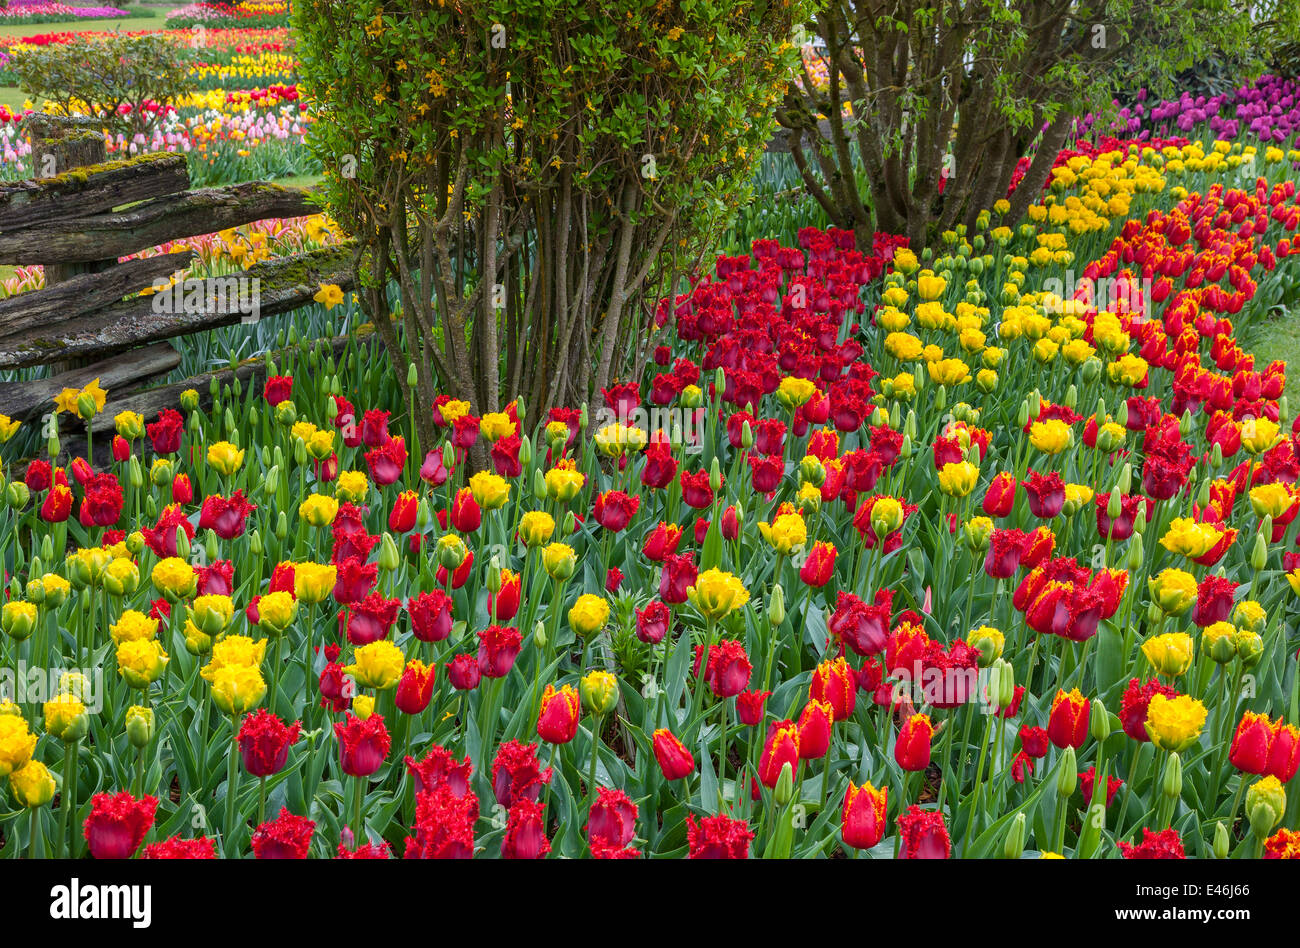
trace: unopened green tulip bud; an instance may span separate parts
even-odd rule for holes
[[[1121,401],[1115,412],[1115,421],[1122,427],[1127,427],[1128,413],[1127,401]]]
[[[176,553],[177,557],[183,560],[189,560],[191,553],[191,542],[185,530],[181,529],[176,531]]]
[[[220,555],[220,542],[215,530],[210,528],[205,532],[204,541],[204,547],[207,558],[209,562],[214,562],[218,560]]]
[[[722,487],[723,481],[719,459],[716,455],[712,460],[710,467],[709,481],[711,489],[715,492],[719,491]]]
[[[579,415],[579,430],[585,432],[589,425],[590,419],[587,402],[583,402]]]
[[[998,691],[996,698],[1000,709],[1009,708],[1015,701],[1015,676],[1014,667],[1004,659],[998,659],[1000,666],[1000,672],[998,682]]]
[[[1061,762],[1057,780],[1057,793],[1063,799],[1067,799],[1072,795],[1076,787],[1078,778],[1077,761],[1074,747],[1067,745],[1061,756]]]
[[[1063,404],[1072,410],[1076,407],[1078,400],[1078,390],[1076,385],[1072,384],[1068,388]]]
[[[547,496],[547,486],[543,472],[539,469],[534,469],[533,476],[533,493],[536,500],[544,500]]]
[[[935,393],[933,401],[933,405],[936,410],[943,411],[947,404],[947,391],[946,386],[940,385]]]
[[[534,642],[538,647],[543,648],[547,647],[548,640],[544,620],[537,620],[534,627]]]
[[[287,517],[284,511],[279,511],[275,528],[275,535],[280,542],[284,541],[288,534],[288,524]]]
[[[785,595],[782,587],[779,583],[773,585],[767,612],[769,620],[773,628],[782,624],[786,616],[785,603]]]
[[[783,765],[774,790],[774,801],[781,806],[788,804],[793,797],[794,790],[793,766],[787,761]]]
[[[1256,632],[1242,629],[1238,631],[1235,642],[1238,656],[1242,663],[1243,668],[1250,669],[1257,665],[1262,657],[1264,646],[1261,636]]]
[[[573,511],[569,509],[566,513],[563,523],[563,527],[565,535],[571,535],[574,531],[576,527],[576,518]]]
[[[1142,534],[1136,532],[1130,541],[1127,560],[1128,568],[1131,573],[1135,573],[1140,569],[1144,559],[1144,539]]]
[[[1029,423],[1030,410],[1028,401],[1022,401],[1017,413],[1017,425],[1022,428]]]
[[[1102,362],[1094,356],[1085,360],[1081,367],[1081,376],[1086,383],[1093,383],[1100,377],[1102,369]]]
[[[1113,520],[1118,518],[1122,512],[1122,506],[1121,497],[1118,491],[1112,491],[1109,495],[1106,508],[1106,512],[1108,517]]]
[[[12,597],[0,610],[0,630],[16,642],[24,641],[31,636],[36,627],[38,619],[38,610],[36,604]],[[15,576],[10,591],[11,596],[21,596],[22,588]]]
[[[84,392],[77,397],[77,410],[80,417],[84,420],[89,421],[96,415],[98,410],[94,397],[88,393]]]
[[[1210,479],[1207,478],[1200,481],[1197,494],[1197,504],[1203,508],[1209,505],[1210,499]]]
[[[400,554],[392,535],[385,531],[381,540],[378,559],[378,567],[385,572],[393,572],[400,566],[401,560]]]
[[[52,435],[47,439],[46,448],[48,456],[52,459],[57,458],[61,450],[61,443],[57,435]]]
[[[896,430],[900,427],[902,417],[900,405],[897,401],[890,406],[889,415],[889,427]]]
[[[1226,826],[1222,820],[1216,822],[1213,838],[1212,847],[1212,852],[1215,858],[1220,859],[1227,859],[1230,849],[1230,837]]]
[[[416,363],[412,362],[408,365],[408,369],[406,378],[408,387],[416,387],[418,380],[418,368]]]
[[[747,450],[752,448],[755,440],[753,430],[748,419],[742,423],[741,442],[742,448]]]
[[[280,470],[279,465],[272,465],[266,472],[264,476],[264,486],[265,492],[269,495],[274,494],[278,489],[278,485]]]
[[[308,458],[306,444],[304,440],[300,438],[295,438],[293,447],[294,453],[294,458],[296,465],[301,466],[306,465]]]
[[[606,671],[600,670],[588,673],[579,680],[579,691],[583,706],[591,713],[600,717],[614,710],[617,706],[619,696],[618,681],[614,675]]]
[[[137,749],[147,748],[152,741],[155,730],[155,717],[152,709],[138,706],[131,706],[126,713],[125,728],[129,743]]]
[[[255,529],[249,534],[250,546],[250,551],[255,555],[261,556],[264,551],[264,545],[259,530]]]
[[[1284,394],[1278,400],[1279,424],[1283,425],[1290,420],[1289,411],[1289,401],[1288,396]]]
[[[416,519],[417,529],[422,532],[432,521],[433,516],[426,498],[422,498],[417,505],[417,515]]]
[[[5,496],[6,502],[11,509],[20,510],[24,508],[30,498],[30,490],[23,481],[10,481],[5,488]]]
[[[1183,772],[1180,755],[1175,752],[1170,754],[1163,773],[1161,786],[1163,794],[1172,799],[1176,799],[1181,796],[1183,784]]]
[[[146,517],[150,520],[156,519],[158,515],[158,508],[157,499],[154,494],[147,494],[145,501],[145,509]]]
[[[521,468],[526,469],[531,466],[533,455],[531,438],[525,435],[521,440],[518,456],[520,462]]]
[[[494,594],[499,592],[502,586],[500,559],[494,554],[488,567],[485,584],[488,590]]]
[[[1221,444],[1216,441],[1211,448],[1211,463],[1215,468],[1222,466],[1224,459],[1223,450]]]
[[[1026,830],[1026,814],[1021,812],[1016,814],[1010,825],[1004,838],[1003,853],[1003,859],[1019,859],[1023,853]]]
[[[1286,793],[1284,787],[1277,777],[1269,775],[1253,783],[1246,791],[1245,810],[1252,830],[1259,839],[1267,837],[1283,818],[1286,808]]]
[[[1103,702],[1098,698],[1093,698],[1090,707],[1090,733],[1094,740],[1100,743],[1105,741],[1111,733],[1111,725],[1110,716]]]
[[[915,410],[909,409],[904,426],[904,435],[915,441],[918,429],[918,422]]]
[[[1267,564],[1268,549],[1264,534],[1262,531],[1256,534],[1252,548],[1249,561],[1252,568],[1257,571],[1263,570]]]

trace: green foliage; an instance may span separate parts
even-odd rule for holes
[[[92,37],[80,36],[68,43],[29,48],[15,52],[10,66],[24,92],[30,96],[47,98],[61,114],[93,114],[133,135],[148,130],[162,116],[141,106],[148,102],[167,102],[193,89],[188,70],[192,54],[161,34],[136,36],[114,35]]]
[[[1269,0],[1244,6],[1231,0],[1023,0],[889,0],[885,3],[832,0],[809,23],[828,50],[827,86],[815,90],[809,80],[792,88],[778,119],[792,130],[793,152],[806,186],[836,223],[866,237],[876,228],[909,235],[916,245],[961,222],[971,227],[977,214],[1005,196],[1020,157],[1037,155],[1012,203],[1011,220],[1018,217],[1041,186],[1076,117],[1089,110],[1105,111],[1118,91],[1144,86],[1159,95],[1170,90],[1173,77],[1211,56],[1224,53],[1259,69],[1273,50],[1300,34],[1300,7],[1291,0]],[[866,195],[854,181],[859,160],[867,171]],[[942,177],[948,178],[942,195],[937,188]]]
[[[808,13],[804,1],[790,2],[519,0],[450,3],[317,0],[297,8],[302,82],[317,102],[312,145],[325,168],[331,214],[362,240],[373,285],[398,278],[403,287],[400,327],[392,331],[383,299],[368,293],[371,314],[405,373],[410,357],[480,411],[492,410],[511,395],[524,394],[530,407],[579,402],[621,373],[633,352],[645,352],[649,292],[690,266],[746,200],[748,183],[772,126],[772,113],[792,67],[791,25]],[[433,375],[421,372],[420,399],[427,405],[434,392]]]

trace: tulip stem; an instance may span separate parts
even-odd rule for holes
[[[587,784],[588,807],[596,802],[596,775],[602,718],[600,714],[594,714],[591,728],[592,740],[592,749]]]
[[[718,813],[721,814],[725,797],[725,782],[727,746],[728,712],[725,699],[719,699],[719,736],[720,742],[718,780]],[[736,795],[739,799],[739,790]]]
[[[1227,826],[1230,834],[1235,834],[1235,823],[1236,815],[1240,800],[1247,781],[1245,775],[1240,774],[1238,786],[1232,800],[1232,804],[1227,816],[1228,820]]]
[[[982,794],[984,768],[988,747],[991,737],[991,730],[996,714],[989,714],[986,720],[983,739],[979,753],[974,788],[974,796],[970,805],[968,818],[961,849],[961,854],[964,859],[969,856],[968,848],[972,831],[979,814],[979,810]]]
[[[354,812],[354,848],[359,847],[368,841],[363,818],[363,804],[366,793],[365,778],[357,776],[354,780],[355,787]]]
[[[39,818],[39,807],[30,806],[30,824],[29,857],[33,859],[43,858],[44,849]]]
[[[224,826],[225,840],[225,850],[228,857],[233,857],[235,850],[235,832],[237,765],[240,756],[238,747],[239,713],[231,713],[231,750],[228,758],[225,818]]]
[[[267,792],[266,781],[267,778],[264,776],[259,779],[259,797],[257,821],[258,827],[265,821],[265,812]]]
[[[73,858],[74,843],[69,834],[71,812],[75,807],[75,782],[76,778],[75,759],[78,741],[69,741],[64,747],[63,785],[61,789],[60,806],[59,851],[68,859]]]

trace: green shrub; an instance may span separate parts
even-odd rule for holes
[[[654,0],[497,0],[438,3],[317,0],[296,5],[301,81],[315,101],[317,119],[310,142],[326,168],[329,210],[363,246],[364,304],[380,329],[404,385],[408,358],[418,363],[418,401],[427,408],[436,391],[450,390],[481,414],[520,394],[531,409],[581,402],[647,352],[653,294],[690,267],[745,200],[749,180],[771,131],[773,111],[793,67],[792,24],[808,13],[804,1]],[[393,324],[383,287],[391,278],[401,287],[399,317]]]
[[[855,229],[861,246],[875,229],[907,234],[916,246],[961,223],[972,226],[977,215],[1006,194],[1020,157],[1035,155],[1004,221],[1015,221],[1037,195],[1077,117],[1090,109],[1106,109],[1117,90],[1144,85],[1165,93],[1173,76],[1221,50],[1262,65],[1272,48],[1296,37],[1300,5],[1288,0],[1240,4],[1232,0],[1034,0],[897,0],[885,4],[863,0],[828,0],[809,24],[827,50],[827,88],[793,87],[777,118],[791,133],[792,152],[806,186],[837,226]],[[842,115],[843,103],[851,104],[851,115]],[[818,115],[829,119],[819,131]]]
[[[163,116],[142,106],[148,102],[164,103],[192,90],[193,84],[187,74],[192,53],[159,34],[137,36],[112,35],[90,38],[79,35],[73,42],[24,49],[15,53],[10,66],[25,94],[50,100],[61,114],[92,114],[132,135],[148,131]]]

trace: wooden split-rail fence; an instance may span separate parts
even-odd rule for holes
[[[106,411],[91,422],[96,433],[112,429],[112,414],[128,407],[149,417],[164,407],[174,407],[182,390],[193,388],[206,398],[213,375],[221,381],[254,378],[263,360],[157,387],[182,361],[169,339],[250,320],[249,287],[256,288],[252,318],[274,316],[309,304],[322,284],[335,284],[347,292],[353,285],[350,247],[342,245],[261,262],[234,274],[184,281],[162,302],[146,291],[192,265],[192,253],[124,258],[163,243],[203,235],[267,219],[303,216],[318,212],[307,190],[258,182],[191,190],[185,156],[161,152],[109,162],[98,122],[36,114],[25,119],[39,178],[0,185],[0,264],[43,265],[46,286],[0,300],[0,371],[50,365],[46,378],[0,383],[0,414],[27,421],[51,412],[54,398],[63,388],[80,388],[96,378],[110,394]]]

